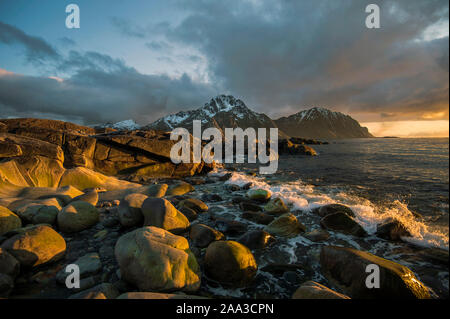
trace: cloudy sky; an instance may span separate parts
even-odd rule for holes
[[[371,1],[357,0],[141,0],[116,1],[100,0],[0,0],[0,117],[42,117],[67,120],[83,124],[90,124],[134,118],[139,124],[147,124],[166,114],[200,107],[212,97],[224,93],[240,98],[251,108],[275,118],[315,106],[319,106],[350,114],[377,135],[426,136],[448,136],[449,114],[449,9],[447,0],[375,0]],[[367,29],[365,6],[374,2],[381,7],[381,29]],[[75,2],[80,7],[81,29],[67,29],[65,7]]]

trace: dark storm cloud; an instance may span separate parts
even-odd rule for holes
[[[215,93],[209,87],[193,82],[186,74],[175,80],[165,76],[155,76],[143,75],[130,68],[110,72],[98,69],[88,69],[80,70],[70,78],[63,81],[48,78],[14,75],[0,75],[0,106],[0,118],[11,116],[33,116],[33,114],[50,114],[65,119],[90,124],[121,120],[133,118],[142,124],[147,124],[170,112],[178,111],[180,105],[187,105],[196,106],[202,103]]]
[[[25,50],[27,60],[32,63],[41,64],[49,60],[54,60],[60,57],[57,51],[49,44],[44,40],[42,38],[28,35],[21,30],[11,25],[4,23],[0,21],[0,42],[8,45],[15,44],[21,45]]]
[[[114,59],[108,55],[90,51],[86,52],[72,51],[63,56],[52,54],[51,50],[47,51],[43,48],[51,48],[49,44],[42,40],[37,41],[38,45],[29,39],[38,39],[25,34],[21,30],[16,30],[23,42],[35,51],[29,52],[47,52],[45,62],[54,65],[55,72],[62,72],[73,75],[66,79],[19,75],[0,69],[0,118],[11,117],[47,117],[73,121],[86,124],[91,124],[122,120],[132,118],[142,124],[147,124],[168,113],[179,111],[181,106],[189,105],[194,107],[202,104],[213,95],[218,94],[210,86],[195,82],[186,74],[176,79],[163,75],[145,75],[130,67],[122,59]],[[10,38],[4,37],[6,43],[12,43]],[[11,29],[7,24],[5,29]]]
[[[191,14],[180,24],[166,32],[169,39],[197,47],[208,59],[210,76],[228,91],[242,97],[251,105],[260,106],[259,110],[274,114],[274,110],[289,113],[307,106],[319,105],[345,111],[372,114],[399,112],[417,118],[424,112],[447,110],[445,117],[448,117],[448,38],[431,41],[421,41],[425,28],[443,20],[448,20],[448,1],[377,1],[381,8],[381,30],[367,29],[365,25],[367,3],[362,1],[333,1],[329,0],[307,1],[200,1],[182,1],[191,10]]]

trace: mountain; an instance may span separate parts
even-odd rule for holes
[[[129,119],[130,120],[126,120],[115,123],[107,123],[102,125],[98,125],[95,127],[100,128],[112,128],[120,131],[129,130],[127,131],[137,130],[141,128],[142,127],[133,120]]]
[[[223,129],[240,127],[244,130],[249,127],[256,128],[266,128],[277,127],[274,121],[264,114],[254,112],[247,107],[244,102],[229,95],[219,95],[211,100],[202,107],[191,111],[183,111],[164,117],[145,127],[147,129],[173,130],[174,128],[183,127],[192,132],[193,120],[200,120],[202,124],[202,129],[210,127],[216,127],[224,133]],[[279,132],[279,135],[283,136],[283,132]]]
[[[334,112],[324,108],[316,107],[311,109],[299,112],[290,116],[280,118],[274,121],[279,128],[289,136],[296,137],[320,139],[359,138],[368,138],[373,137],[366,127],[362,127],[356,120],[349,116],[339,112]]]

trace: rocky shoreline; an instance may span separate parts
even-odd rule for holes
[[[167,138],[156,131],[142,139],[139,132],[129,133],[111,132],[100,135],[96,132],[72,133],[76,129],[52,122],[53,128],[38,129],[36,122],[2,121],[0,178],[0,298],[143,299],[238,298],[264,299],[271,298],[319,299],[378,298],[448,298],[448,286],[437,279],[440,273],[448,272],[448,251],[413,246],[401,241],[409,232],[397,222],[391,221],[379,226],[376,234],[369,234],[356,222],[351,208],[337,204],[324,205],[311,211],[296,210],[287,202],[251,182],[243,184],[235,183],[233,170],[213,170],[205,165],[176,167],[164,161],[167,144]],[[365,285],[368,264],[379,265],[382,283],[381,289],[368,289]],[[80,288],[67,288],[65,267],[75,263],[80,269]],[[402,264],[383,258],[387,245],[397,245]],[[108,156],[101,161],[99,151],[105,144],[105,137],[109,142]],[[148,165],[135,165],[138,155],[156,161]],[[101,170],[113,167],[121,179],[102,174]],[[112,154],[119,150],[127,159],[114,162]],[[151,173],[155,165],[161,165],[160,175]],[[28,137],[41,131],[38,136],[51,142]],[[256,173],[246,171],[239,173],[251,177]],[[59,131],[61,139],[53,140]],[[124,154],[134,154],[132,160]],[[126,162],[132,170],[127,172]],[[77,154],[77,149],[86,150]]]

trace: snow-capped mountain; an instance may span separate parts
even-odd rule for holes
[[[249,109],[244,102],[229,95],[219,95],[211,100],[202,107],[191,111],[182,111],[175,114],[169,115],[158,120],[145,127],[149,129],[156,129],[169,131],[179,127],[183,127],[191,131],[194,120],[200,120],[202,124],[202,128],[215,127],[219,129],[223,132],[223,128],[234,128],[238,127],[245,129],[249,127],[258,128],[264,128],[277,127],[273,120],[266,115],[261,113],[257,113]]]
[[[133,130],[137,130],[141,128],[141,126],[131,119],[127,120],[126,120],[115,123],[107,123],[96,127],[107,128],[112,128],[118,130],[127,130],[131,131]]]
[[[356,120],[349,116],[339,112],[334,112],[324,108],[315,107],[308,110],[302,111],[287,117],[280,118],[274,121],[281,130],[290,136],[295,137],[322,139],[345,138],[368,138],[373,136],[366,127],[362,127]]]

